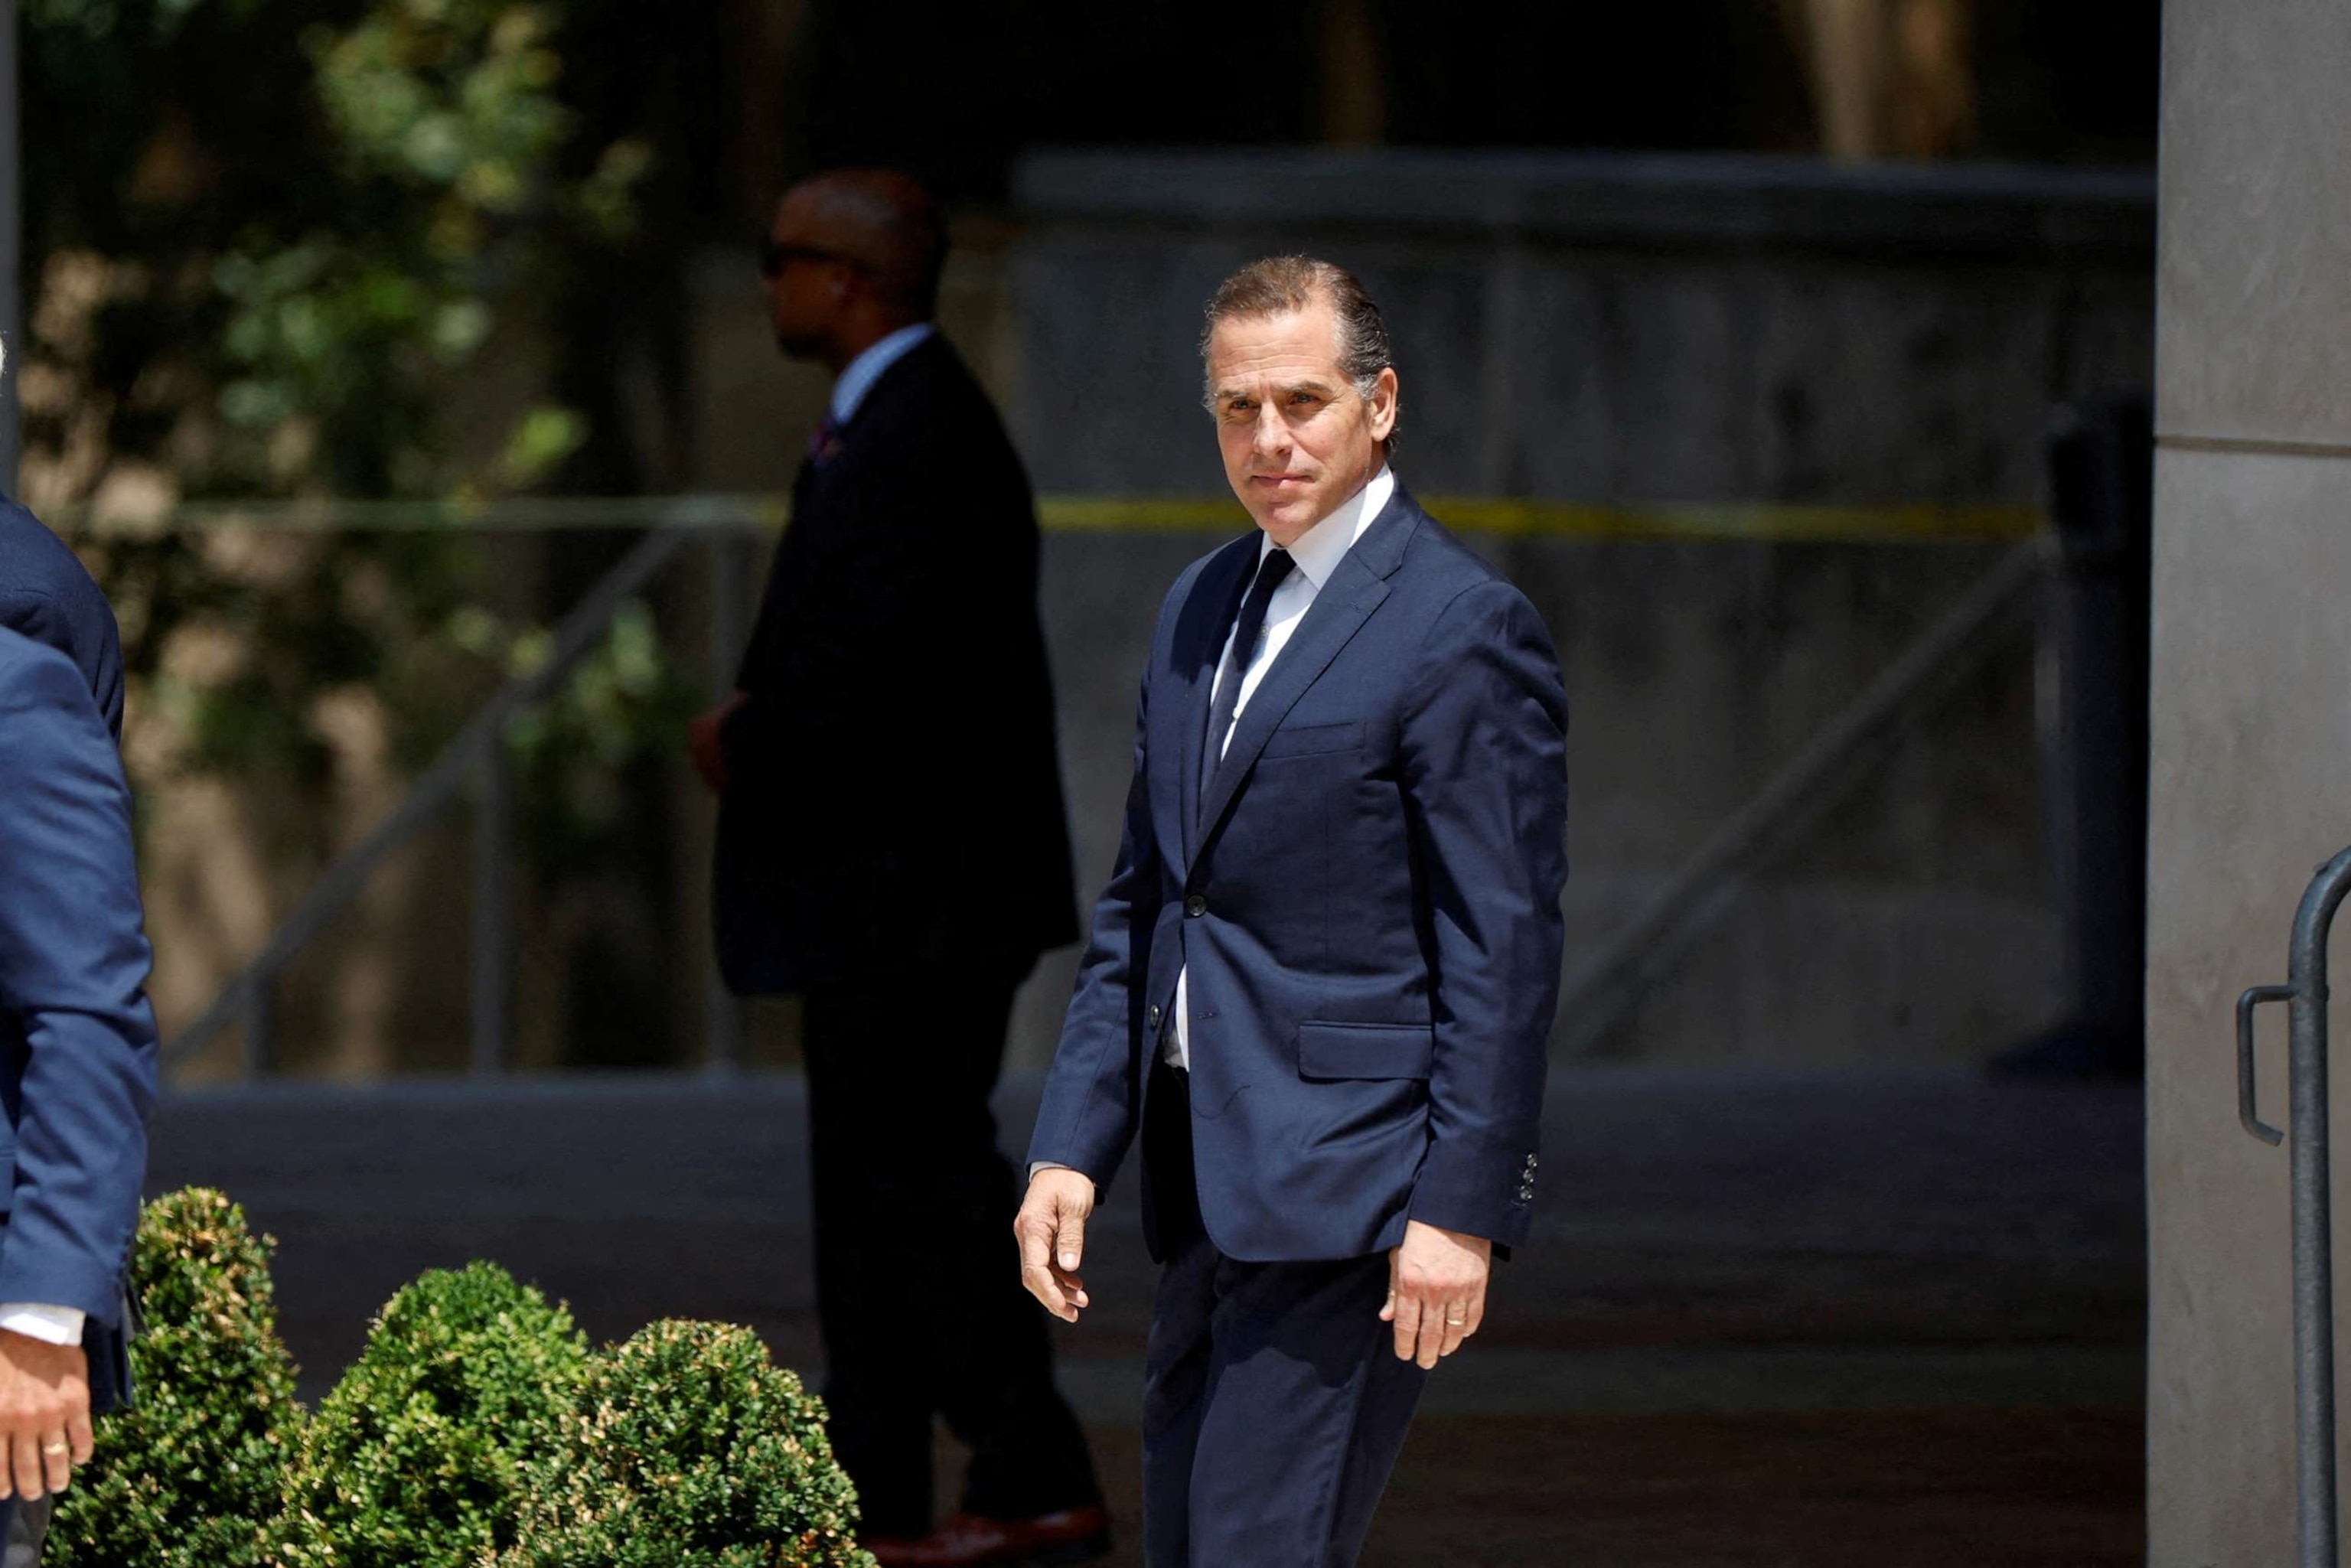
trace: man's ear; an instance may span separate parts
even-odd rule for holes
[[[1380,371],[1372,402],[1372,434],[1375,440],[1385,441],[1395,429],[1400,408],[1398,378],[1393,366]]]

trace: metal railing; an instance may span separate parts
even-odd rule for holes
[[[2254,1015],[2260,1005],[2281,1000],[2289,1004],[2289,1106],[2299,1562],[2305,1568],[2337,1568],[2337,1524],[2327,1050],[2327,943],[2337,910],[2351,889],[2351,848],[2317,869],[2301,901],[2291,934],[2288,983],[2253,987],[2241,995],[2236,1009],[2239,1117],[2247,1133],[2274,1147],[2285,1135],[2259,1118],[2254,1061]]]
[[[549,696],[600,644],[615,616],[698,541],[710,549],[711,616],[705,632],[712,700],[726,695],[748,626],[748,586],[758,541],[784,524],[786,507],[774,496],[399,501],[321,500],[188,503],[174,509],[168,526],[197,531],[457,530],[483,534],[588,529],[643,529],[645,535],[559,623],[544,664],[502,686],[446,745],[389,815],[329,865],[255,956],[164,1049],[166,1063],[183,1062],[241,1021],[240,1071],[253,1076],[274,1068],[277,988],[289,965],[351,905],[377,868],[468,796],[472,801],[467,1063],[476,1074],[505,1071],[512,1052],[517,945],[517,787],[505,739],[511,720]],[[1502,538],[1753,541],[2017,541],[2008,555],[1783,768],[1569,984],[1564,1017],[1582,1019],[1583,1044],[1630,1012],[1730,902],[1744,873],[1828,800],[1825,783],[1998,642],[1995,634],[2044,577],[2050,557],[2040,512],[2010,506],[1594,505],[1488,497],[1438,497],[1431,503],[1459,529]],[[1040,522],[1048,532],[1213,532],[1248,526],[1230,498],[1047,497],[1039,499]],[[722,1070],[740,1059],[745,1016],[712,972],[704,1012],[706,1064]],[[64,510],[50,519],[75,532],[138,524]]]
[[[1722,823],[1564,985],[1560,1010],[1573,1056],[1587,1053],[1660,986],[1693,945],[1727,912],[1750,873],[1771,852],[1834,806],[1862,777],[1857,760],[1999,645],[1998,632],[2025,612],[2046,580],[2055,550],[2052,540],[2040,536],[2019,543],[1780,768],[1747,803]]]
[[[470,792],[474,809],[468,974],[469,1067],[476,1073],[495,1073],[507,1067],[513,1035],[516,867],[515,781],[506,740],[514,717],[552,695],[560,682],[600,645],[619,612],[697,541],[711,547],[713,614],[706,632],[713,696],[725,695],[745,635],[745,593],[754,541],[777,515],[772,503],[721,497],[690,497],[664,503],[650,514],[637,502],[637,522],[651,530],[561,619],[543,664],[501,686],[440,752],[388,816],[329,865],[263,948],[162,1051],[166,1066],[193,1057],[232,1023],[243,1022],[242,1071],[256,1076],[272,1066],[277,988],[284,971],[357,897],[377,867]],[[723,1070],[737,1060],[742,1030],[740,1010],[712,975],[706,1019],[708,1065]]]

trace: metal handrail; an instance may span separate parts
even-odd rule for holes
[[[706,538],[717,548],[722,577],[741,567],[732,540],[771,521],[763,512],[721,497],[690,497],[664,506],[652,530],[596,583],[559,624],[545,663],[503,685],[440,753],[391,813],[328,868],[261,952],[222,988],[209,1007],[162,1049],[164,1065],[182,1061],[203,1049],[220,1030],[242,1017],[246,1027],[241,1067],[255,1075],[270,1066],[277,982],[292,959],[343,912],[382,861],[413,839],[470,788],[475,791],[477,814],[473,846],[475,917],[469,981],[470,1063],[476,1072],[498,1071],[506,1061],[511,1019],[512,782],[504,738],[510,719],[547,696],[603,640],[615,615],[692,544]],[[737,594],[722,591],[711,632],[714,668],[733,653],[740,618],[727,612]],[[728,1020],[714,1020],[713,1036],[721,1050],[732,1035]]]
[[[2273,1145],[2280,1134],[2258,1119],[2253,1065],[2253,1014],[2260,1005],[2280,1000],[2289,1003],[2289,1076],[2299,1561],[2304,1568],[2335,1568],[2338,1561],[2327,1070],[2328,938],[2338,908],[2351,890],[2351,848],[2317,869],[2298,906],[2291,937],[2288,984],[2252,987],[2237,1004],[2239,1116],[2249,1134]]]
[[[788,503],[771,495],[385,500],[336,498],[181,503],[163,524],[178,529],[496,531],[633,528],[646,535],[560,623],[547,664],[503,687],[444,748],[385,821],[329,866],[266,946],[164,1049],[166,1064],[187,1060],[237,1019],[246,1021],[243,1070],[256,1074],[270,1066],[277,983],[288,964],[357,897],[370,874],[471,788],[476,797],[472,900],[476,910],[470,966],[469,1054],[477,1072],[503,1067],[511,1027],[512,923],[491,915],[512,905],[512,785],[500,740],[508,719],[546,695],[594,648],[619,608],[698,538],[714,543],[714,612],[709,630],[713,697],[725,695],[745,631],[739,589],[748,574],[747,544],[787,521]],[[1439,510],[1470,533],[1571,538],[1994,540],[2027,536],[1994,570],[1769,785],[1571,985],[1586,1040],[1624,1013],[1723,898],[1691,906],[1690,893],[1731,879],[1817,790],[1821,779],[1940,677],[1955,653],[2008,610],[2044,568],[2040,513],[2018,507],[1598,506],[1489,497],[1439,499]],[[1040,497],[1040,523],[1057,532],[1203,531],[1246,527],[1228,498]],[[742,1019],[714,980],[708,1010],[711,1061],[731,1061]],[[150,531],[153,524],[68,507],[49,514],[69,535]]]
[[[1826,724],[1675,872],[1668,881],[1567,980],[1559,1014],[1567,1028],[1569,1054],[1584,1055],[1657,986],[1698,936],[1731,904],[1742,878],[1766,853],[1838,798],[1838,784],[1853,781],[1853,758],[1991,646],[1989,634],[2022,608],[2048,574],[2053,546],[2046,535],[2016,545],[1844,708]]]

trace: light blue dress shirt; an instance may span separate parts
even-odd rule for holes
[[[899,329],[877,340],[851,361],[841,373],[833,389],[829,412],[835,426],[846,426],[854,416],[862,401],[881,375],[906,353],[936,332],[933,323],[923,322]]]

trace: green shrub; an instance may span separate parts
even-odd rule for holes
[[[872,1568],[872,1559],[854,1543],[858,1510],[850,1479],[834,1460],[825,1434],[823,1407],[790,1372],[775,1367],[756,1334],[733,1326],[671,1321],[652,1324],[621,1345],[598,1354],[559,1443],[533,1465],[519,1543],[497,1558],[496,1568]]]
[[[295,1368],[278,1335],[267,1260],[274,1242],[252,1236],[241,1209],[215,1189],[188,1188],[162,1197],[145,1207],[133,1248],[130,1280],[146,1324],[131,1347],[137,1404],[98,1421],[94,1457],[61,1499],[44,1556],[52,1568],[239,1568],[261,1563],[265,1531],[278,1511],[281,1479],[298,1436],[302,1414],[294,1401]]]
[[[573,1409],[588,1362],[586,1345],[568,1312],[493,1265],[476,1263],[461,1271],[432,1271],[403,1289],[384,1307],[360,1358],[319,1406],[305,1434],[287,1486],[287,1510],[270,1560],[277,1568],[468,1568],[515,1542],[526,1462],[559,1443],[560,1418]]]
[[[824,1408],[747,1329],[667,1321],[592,1356],[567,1312],[491,1264],[425,1274],[386,1304],[360,1358],[308,1422],[293,1397],[295,1370],[277,1332],[267,1239],[254,1238],[240,1209],[218,1192],[197,1187],[160,1198],[143,1213],[131,1270],[146,1328],[131,1348],[139,1403],[99,1422],[97,1454],[62,1500],[47,1551],[51,1568],[873,1568],[855,1542],[857,1500],[824,1435]]]

